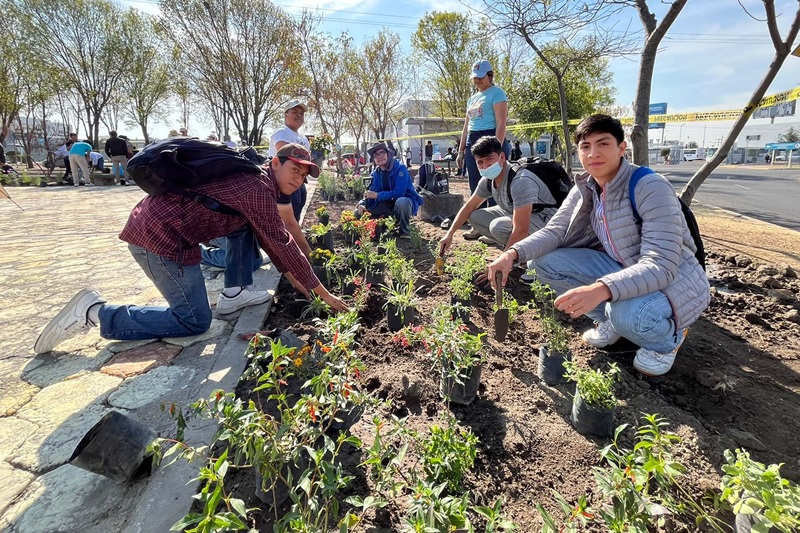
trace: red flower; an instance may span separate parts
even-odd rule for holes
[[[314,404],[310,405],[310,410],[309,412],[313,422],[316,422],[317,420],[315,409],[313,405]]]

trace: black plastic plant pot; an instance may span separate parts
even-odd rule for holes
[[[738,514],[735,519],[734,526],[734,533],[750,533],[754,525],[756,525],[756,521],[753,515],[748,515]],[[779,531],[775,526],[766,531],[770,533],[778,533]]]
[[[456,297],[452,295],[451,300],[452,310],[451,315],[453,319],[459,318],[463,322],[468,322],[470,315],[471,299],[463,300]],[[456,304],[460,304],[460,306],[456,306]]]
[[[569,352],[565,354],[549,351],[549,344],[541,344],[539,350],[538,370],[537,373],[538,377],[548,385],[556,385],[566,383],[568,380],[564,376],[565,370],[564,366],[565,361],[571,360],[571,355]]]
[[[330,199],[328,194],[325,190],[321,191],[321,198],[326,201]]]
[[[381,266],[374,265],[368,269],[365,274],[365,279],[367,283],[374,285],[380,284],[384,283],[384,268],[385,267]]]
[[[319,215],[318,217],[318,221],[319,223],[324,225],[328,224],[330,220],[330,215],[328,214],[324,214],[326,215]]]
[[[478,365],[468,370],[466,377],[461,379],[462,383],[458,383],[454,378],[449,375],[449,369],[443,368],[441,375],[440,386],[440,393],[443,398],[447,398],[450,402],[463,405],[469,405],[476,399],[479,387],[482,370],[482,366]]]
[[[379,222],[376,227],[375,231],[375,235],[372,239],[373,242],[379,242],[381,238],[383,231],[383,227],[381,223]]]
[[[389,304],[387,307],[387,319],[389,330],[392,332],[400,331],[404,327],[413,324],[416,317],[416,309],[412,307],[407,307],[404,312],[402,320],[396,306]]]
[[[266,480],[266,485],[262,474],[256,469],[256,480],[255,496],[264,503],[279,506],[288,500],[290,496],[290,492],[288,486],[280,479],[273,484],[272,480]],[[294,484],[308,467],[308,460],[305,455],[302,455],[297,463],[283,464],[282,475],[288,482],[290,473]]]
[[[138,480],[150,476],[153,466],[153,455],[146,450],[157,437],[156,432],[135,420],[115,411],[111,411],[88,431],[75,449],[68,462],[76,467],[111,478],[120,483]]]
[[[593,406],[585,402],[576,386],[575,394],[573,400],[572,410],[570,419],[573,426],[580,434],[587,436],[608,437],[613,434],[613,429],[615,413],[616,409]]]
[[[354,231],[345,230],[344,233],[344,239],[346,243],[346,244],[351,245],[355,244],[356,240],[358,240],[358,234]]]
[[[332,231],[328,231],[321,239],[321,244],[324,249],[334,252],[334,239]]]
[[[355,293],[357,289],[357,285],[353,282],[349,282],[342,287],[342,291],[343,295],[348,296],[353,296]]]
[[[326,267],[317,265],[313,265],[312,268],[315,274],[322,284],[327,287],[330,285],[330,275],[329,271]]]
[[[346,200],[345,193],[342,191],[338,192],[337,192],[335,196],[336,201],[344,201]]]

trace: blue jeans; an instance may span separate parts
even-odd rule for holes
[[[662,292],[658,291],[630,299],[602,303],[586,315],[599,322],[608,319],[619,334],[641,347],[663,353],[673,350],[681,339],[675,330],[672,308],[666,296]],[[533,265],[541,282],[547,284],[559,295],[577,287],[592,284],[605,275],[622,270],[622,266],[604,252],[583,248],[560,248],[533,261]]]
[[[380,218],[389,216],[393,216],[398,220],[400,233],[406,235],[410,233],[409,225],[413,210],[413,203],[410,198],[400,197],[395,202],[392,209],[387,202],[379,202],[375,207],[367,207],[367,200],[361,200],[358,204],[364,206],[373,218]]]
[[[134,258],[168,303],[168,307],[158,306],[143,307],[132,305],[103,305],[99,311],[100,331],[102,337],[115,340],[137,340],[192,336],[206,332],[210,326],[212,317],[204,280],[199,265],[184,266],[147,251],[137,246],[129,244],[129,249]]]
[[[201,255],[203,264],[224,268],[224,288],[253,285],[253,272],[259,268],[263,262],[258,243],[250,226],[246,225],[224,237],[214,239],[207,245],[201,245]]]
[[[295,219],[299,222],[302,214],[302,210],[306,202],[307,198],[307,193],[306,184],[304,183],[294,192],[290,196],[293,212]]]
[[[471,151],[472,145],[479,139],[484,136],[495,136],[496,130],[479,130],[477,131],[469,131],[466,144],[465,143],[464,163],[467,172],[470,190],[470,194],[474,194],[481,177],[477,164]],[[511,146],[507,140],[503,140],[502,148],[507,160],[510,158]],[[487,205],[490,207],[496,205],[493,199],[489,198],[488,204],[482,204],[480,207]]]

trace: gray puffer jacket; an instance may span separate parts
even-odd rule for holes
[[[636,167],[623,159],[618,173],[599,196],[605,205],[606,222],[611,244],[623,262],[622,270],[603,277],[599,280],[609,287],[613,301],[628,299],[659,291],[666,295],[672,307],[677,330],[692,324],[708,306],[710,301],[710,289],[707,276],[695,257],[696,248],[684,218],[672,185],[662,176],[652,173],[641,178],[634,190],[638,211],[643,223],[638,224],[629,197],[629,181]],[[599,191],[596,181],[587,173],[579,177],[563,204],[545,227],[512,246],[518,253],[520,262],[538,258],[558,248],[581,247],[602,250],[602,246],[593,229],[591,219],[594,213],[592,187]]]

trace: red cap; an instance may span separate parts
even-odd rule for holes
[[[295,143],[287,143],[278,150],[275,157],[284,158],[291,160],[299,164],[305,165],[309,167],[309,174],[316,178],[320,175],[320,168],[311,159],[310,152],[302,145]]]

